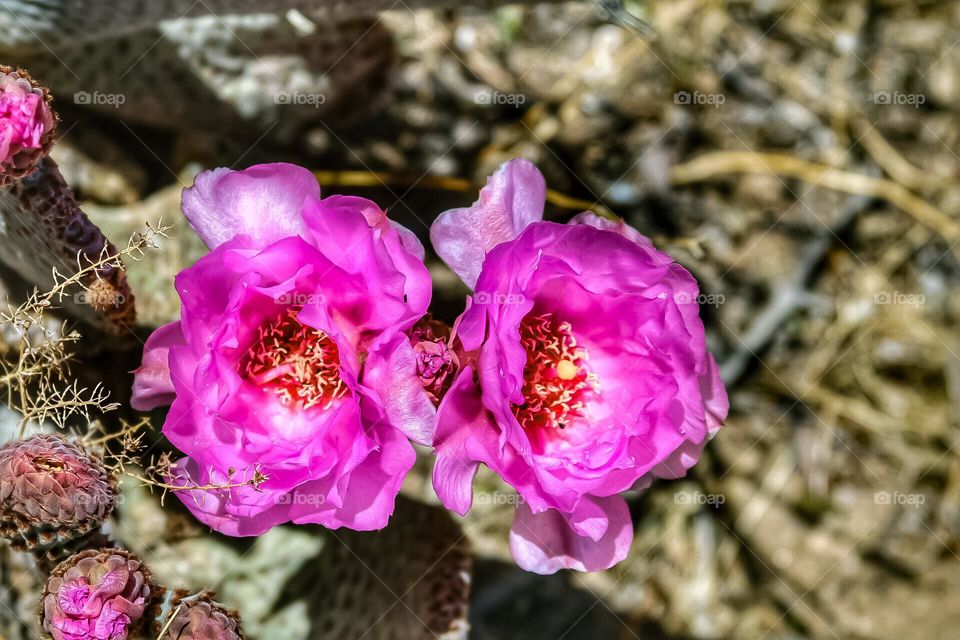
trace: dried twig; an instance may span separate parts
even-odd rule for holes
[[[102,292],[91,288],[95,283],[104,282],[102,275],[106,268],[123,268],[123,257],[139,262],[148,248],[155,248],[157,238],[166,236],[172,225],[164,225],[161,219],[156,226],[148,224],[146,232],[139,232],[132,235],[125,248],[113,254],[106,247],[95,260],[88,259],[81,253],[77,253],[77,271],[69,276],[62,275],[55,266],[52,270],[54,286],[43,293],[35,289],[28,299],[19,306],[0,313],[0,324],[10,324],[22,331],[39,322],[44,312],[54,307],[66,297],[70,289],[75,287],[90,295],[90,304],[106,306],[113,304],[114,300],[103,300],[101,296]]]
[[[722,175],[733,173],[767,173],[795,178],[817,185],[855,195],[885,199],[940,235],[950,244],[960,240],[960,224],[923,199],[917,196],[896,182],[846,171],[781,154],[731,151],[723,151],[706,154],[686,163],[674,166],[671,172],[671,178],[674,184],[687,184],[704,181]]]

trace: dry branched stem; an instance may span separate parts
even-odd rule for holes
[[[91,286],[103,281],[104,274],[112,269],[122,269],[124,257],[138,262],[148,249],[156,246],[156,240],[172,228],[160,221],[155,226],[148,224],[146,231],[134,234],[122,251],[112,253],[105,248],[95,260],[77,253],[77,271],[71,275],[62,274],[55,267],[52,271],[54,286],[43,293],[36,288],[23,304],[0,312],[0,326],[8,325],[18,338],[14,358],[0,358],[0,392],[5,391],[7,405],[21,415],[20,430],[21,438],[29,422],[49,421],[62,428],[70,417],[79,416],[89,419],[91,415],[116,410],[120,405],[109,402],[109,392],[99,384],[91,388],[81,387],[78,381],[69,381],[69,370],[73,355],[67,347],[80,339],[79,334],[63,325],[52,330],[42,324],[45,312],[53,308],[73,291],[83,291],[92,295]]]
[[[124,422],[120,431],[113,433],[108,433],[104,432],[102,423],[96,422],[91,428],[81,439],[84,446],[89,447],[103,446],[108,442],[115,440],[120,440],[126,450],[129,448],[125,445],[133,438],[133,442],[138,443],[143,434],[142,434],[150,425],[149,418],[143,418],[136,423],[128,424]],[[104,435],[96,437],[98,433],[103,433]]]
[[[161,237],[168,238],[167,232],[173,225],[165,225],[161,220],[155,225],[147,224],[147,231],[133,234],[124,249],[112,254],[106,247],[96,259],[91,259],[78,252],[76,272],[69,276],[61,274],[55,266],[52,270],[54,286],[46,292],[35,290],[23,304],[0,314],[0,324],[11,324],[18,329],[27,329],[31,326],[39,323],[44,312],[63,300],[74,287],[89,292],[90,282],[102,281],[105,269],[110,268],[122,269],[124,257],[138,262],[144,256],[147,249],[156,247],[157,238]]]
[[[253,467],[251,477],[244,481],[235,481],[231,479],[237,475],[236,470],[231,470],[225,483],[192,484],[173,484],[168,480],[174,476],[172,467],[175,463],[167,451],[156,457],[152,463],[145,464],[138,452],[142,447],[142,430],[150,423],[146,420],[132,425],[126,425],[120,432],[122,446],[120,454],[109,454],[105,456],[106,464],[118,474],[130,477],[140,482],[142,486],[161,490],[161,505],[168,492],[195,491],[216,491],[249,486],[257,490],[269,479],[258,464]],[[143,468],[143,472],[133,471],[131,467]],[[245,471],[240,477],[247,476]]]

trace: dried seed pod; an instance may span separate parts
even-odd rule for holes
[[[208,591],[187,595],[185,591],[175,593],[168,605],[164,605],[162,614],[157,617],[155,624],[162,633],[157,640],[243,640],[244,636],[241,626],[239,613],[214,600],[215,594]]]
[[[25,71],[0,65],[0,186],[27,175],[35,169],[40,158],[47,155],[52,144],[57,118],[50,106],[51,98],[47,90],[34,81]]]
[[[41,434],[7,444],[0,449],[0,535],[10,540],[15,548],[54,559],[67,553],[98,534],[101,526],[116,506],[118,492],[116,480],[97,457],[90,455],[79,446],[53,434]]]
[[[149,572],[138,558],[126,550],[106,548],[98,550],[89,550],[72,556],[57,566],[45,584],[39,614],[42,628],[56,640],[75,640],[81,638],[93,640],[125,640],[129,635],[136,637],[153,590]]]

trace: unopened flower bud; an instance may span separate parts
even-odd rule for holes
[[[55,568],[45,585],[40,612],[42,628],[56,640],[126,640],[129,636],[133,637],[150,599],[152,586],[149,573],[137,557],[124,550],[107,548],[87,551],[72,556]]]
[[[99,459],[58,435],[41,434],[0,446],[0,535],[10,540],[16,549],[42,554],[66,547],[97,532],[115,507],[118,495],[116,480]]]
[[[39,159],[48,153],[53,140],[56,118],[50,106],[51,99],[48,92],[37,83],[24,71],[0,65],[0,186],[27,175],[33,171]]]

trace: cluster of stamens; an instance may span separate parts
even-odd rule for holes
[[[290,306],[276,318],[263,324],[240,365],[240,373],[248,380],[262,387],[273,389],[279,396],[283,404],[303,408],[318,406],[329,407],[335,400],[348,394],[348,389],[339,375],[340,367],[339,353],[336,344],[326,333],[303,324],[297,318],[300,308]]]
[[[522,320],[520,327],[521,344],[527,354],[527,362],[524,371],[523,404],[514,406],[514,413],[523,428],[529,430],[544,428],[563,429],[575,418],[583,417],[583,411],[589,396],[597,390],[598,381],[596,375],[589,370],[587,363],[587,350],[578,345],[569,322],[556,322],[550,312],[539,315],[529,315]]]

